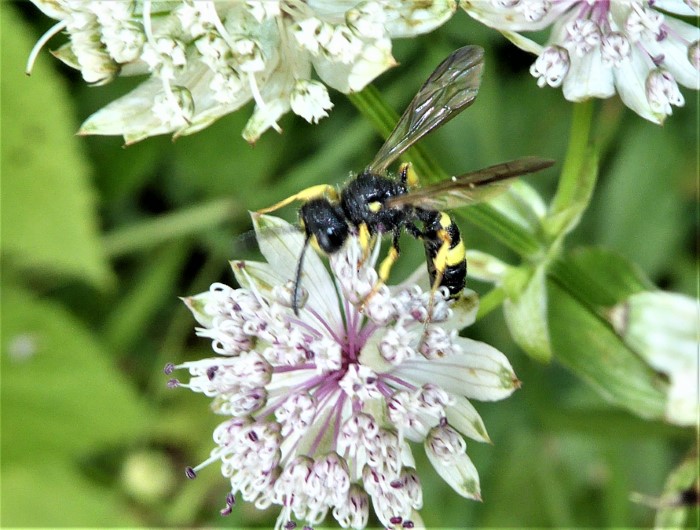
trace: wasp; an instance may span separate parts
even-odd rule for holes
[[[465,46],[452,53],[432,73],[416,94],[372,162],[340,190],[325,184],[309,187],[267,208],[261,209],[257,213],[268,213],[296,201],[303,201],[299,211],[300,224],[305,234],[305,241],[297,266],[292,297],[292,309],[298,314],[304,255],[310,243],[327,255],[338,252],[351,235],[359,237],[363,248],[368,249],[373,239],[391,233],[391,246],[378,271],[378,287],[387,281],[392,265],[400,255],[399,238],[403,231],[423,242],[433,292],[442,287],[447,289],[450,298],[457,298],[464,288],[467,274],[466,252],[457,223],[445,210],[482,201],[511,182],[515,177],[545,169],[555,161],[532,157],[523,158],[460,175],[427,187],[419,187],[418,177],[407,162],[399,167],[397,179],[386,172],[393,162],[425,135],[443,125],[473,103],[479,90],[484,62],[484,50],[477,46]]]

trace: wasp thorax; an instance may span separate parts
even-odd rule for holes
[[[349,234],[349,227],[340,207],[323,198],[309,200],[300,208],[299,215],[307,236],[313,238],[320,249],[326,253],[331,254],[338,251],[343,245]]]
[[[371,233],[382,233],[390,231],[400,225],[405,216],[401,210],[383,207],[385,202],[392,197],[404,194],[406,189],[400,182],[387,177],[370,173],[363,173],[347,185],[341,193],[341,202],[344,213],[353,225],[366,224]]]

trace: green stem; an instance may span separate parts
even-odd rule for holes
[[[564,235],[577,226],[583,213],[587,208],[596,185],[598,172],[598,146],[592,144],[590,139],[594,106],[592,100],[574,105],[569,142],[558,185],[555,195],[550,205],[549,214],[542,224],[556,251]]]
[[[568,205],[576,198],[579,189],[581,168],[583,167],[589,145],[589,139],[593,114],[593,102],[591,100],[573,105],[573,114],[569,140],[566,157],[564,161],[556,193],[551,204],[551,210],[559,210]]]
[[[112,231],[103,237],[104,252],[111,258],[153,247],[162,243],[207,230],[235,217],[242,212],[242,208],[236,203],[230,199],[220,199],[181,210],[174,213],[167,214]]]
[[[480,204],[459,210],[459,216],[474,224],[490,234],[524,258],[533,258],[541,253],[541,246],[536,237],[502,214],[488,204]],[[384,138],[388,137],[398,120],[398,116],[386,103],[377,89],[370,85],[360,92],[348,95],[350,100]],[[450,177],[441,167],[419,144],[411,148],[405,156],[413,165],[417,173],[429,183],[436,182]]]

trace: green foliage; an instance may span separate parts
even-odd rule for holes
[[[185,482],[183,468],[208,458],[215,418],[202,397],[166,389],[163,364],[211,356],[208,341],[194,338],[194,322],[177,297],[204,292],[213,281],[235,282],[227,260],[251,256],[243,236],[252,227],[246,211],[261,208],[311,184],[342,182],[369,161],[381,142],[372,127],[389,130],[397,111],[401,111],[426,76],[448,52],[469,42],[486,47],[487,66],[481,93],[473,107],[425,140],[410,156],[428,180],[527,155],[555,158],[557,167],[527,179],[551,207],[524,222],[490,204],[459,211],[466,246],[496,255],[511,266],[508,277],[493,287],[472,281],[492,312],[465,333],[498,346],[512,362],[523,387],[504,403],[476,404],[494,445],[470,443],[467,451],[480,473],[483,504],[463,500],[441,481],[424,458],[417,460],[425,497],[424,520],[430,527],[515,526],[599,527],[652,525],[655,511],[629,501],[631,491],[660,497],[667,476],[693,443],[691,431],[661,423],[667,383],[620,340],[606,318],[608,309],[633,294],[656,287],[694,294],[696,257],[691,242],[695,193],[697,100],[689,95],[662,128],[644,122],[614,99],[573,110],[557,89],[539,89],[526,70],[533,58],[522,59],[503,38],[460,13],[444,27],[427,37],[397,42],[394,51],[401,65],[378,80],[376,88],[351,97],[356,105],[379,105],[369,121],[341,94],[331,93],[335,107],[329,117],[313,127],[292,116],[282,119],[283,135],[268,131],[253,148],[239,137],[250,107],[228,116],[194,136],[177,139],[153,138],[123,149],[119,138],[75,138],[78,122],[135,84],[123,78],[104,87],[87,87],[42,53],[30,78],[23,77],[24,62],[39,32],[20,20],[16,7],[2,4],[2,387],[2,523],[6,526],[270,526],[276,515],[239,505],[230,520],[218,517],[228,485],[214,465],[200,472],[196,482]],[[132,456],[147,453],[172,470],[177,482],[149,501],[136,498],[122,472]],[[401,279],[423,259],[422,246],[407,238],[394,272]],[[687,486],[687,470],[681,467],[665,488],[669,496]],[[657,521],[683,524],[686,512],[661,512]],[[567,146],[582,118],[590,120],[572,146]],[[293,207],[282,213],[293,220]],[[492,310],[503,303],[504,315]]]
[[[109,266],[99,241],[94,191],[88,184],[88,165],[79,141],[74,135],[76,128],[65,81],[48,67],[49,57],[43,57],[36,65],[33,79],[21,75],[32,40],[12,9],[3,4],[2,59],[3,68],[9,75],[2,75],[3,109],[15,109],[2,115],[2,183],[3,197],[2,220],[2,251],[6,257],[13,260],[19,268],[48,276],[82,278],[103,289],[111,279]]]
[[[95,336],[57,303],[39,300],[25,290],[3,286],[2,307],[2,381],[1,398],[3,406],[2,422],[3,522],[11,526],[78,525],[127,523],[121,517],[117,492],[98,487],[80,474],[78,464],[98,448],[105,450],[111,446],[128,446],[139,442],[152,418],[150,406],[140,399],[125,375],[118,371]],[[30,509],[38,498],[49,499],[45,510]],[[72,504],[84,506],[85,510],[65,511]]]

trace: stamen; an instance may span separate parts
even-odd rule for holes
[[[145,34],[148,42],[155,46],[155,39],[152,30],[151,10],[152,6],[152,0],[143,0],[142,10],[143,24]]]
[[[67,21],[63,20],[53,26],[41,36],[32,49],[28,58],[25,70],[26,75],[31,75],[36,58],[43,47],[49,40],[67,26]]]
[[[264,112],[268,112],[268,107],[264,101],[260,92],[259,91],[255,77],[255,72],[248,72],[248,78],[250,89],[257,106]],[[271,125],[272,128],[279,133],[282,133],[282,129],[274,120]]]

